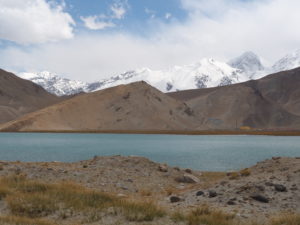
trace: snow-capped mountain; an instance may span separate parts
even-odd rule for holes
[[[293,53],[289,54],[277,62],[270,68],[264,67],[258,56],[251,52],[247,52],[227,63],[222,62],[209,58],[205,58],[196,63],[182,66],[175,66],[166,70],[152,70],[148,68],[144,68],[130,71],[124,73],[107,79],[103,79],[95,82],[88,83],[80,81],[76,81],[63,78],[55,74],[46,71],[38,73],[22,73],[18,75],[22,78],[30,80],[40,85],[50,92],[60,96],[65,95],[71,95],[83,92],[91,92],[111,87],[122,84],[127,84],[132,82],[144,80],[151,85],[157,88],[163,92],[169,92],[181,90],[221,86],[242,82],[253,79],[257,79],[269,74],[280,71],[292,69],[300,66],[300,50]]]
[[[217,61],[213,59],[207,59],[205,58],[198,62],[197,63],[183,66],[176,66],[165,71],[153,70],[146,68],[139,69],[127,72],[117,76],[91,83],[87,83],[79,81],[73,81],[68,79],[62,78],[57,75],[48,72],[34,73],[22,73],[18,75],[24,79],[28,79],[40,85],[50,92],[60,96],[63,95],[70,95],[82,92],[90,92],[99,90],[122,84],[127,84],[132,82],[144,80],[146,82],[164,92],[169,92],[189,89],[222,86],[245,81],[249,79],[247,76],[238,69],[232,67],[225,63]]]
[[[55,94],[59,96],[67,95],[71,95],[79,93],[85,91],[88,84],[84,82],[66,79],[59,76],[53,73],[51,73],[47,71],[42,71],[44,72],[34,73],[22,73],[18,74],[21,78],[29,80],[41,86],[46,90],[51,93]]]
[[[300,67],[300,49],[297,50],[291,53],[286,55],[286,56],[279,60],[272,66],[272,70],[275,72],[285,71],[286,70],[293,69],[299,67]]]
[[[240,69],[243,72],[249,77],[252,78],[259,72],[264,71],[265,68],[264,67],[261,62],[260,58],[254,53],[250,51],[246,52],[240,56],[229,61],[228,64],[234,68]]]
[[[173,91],[189,89],[194,88],[199,88],[221,86],[239,82],[243,81],[247,79],[239,70],[231,67],[225,63],[220,62],[213,59],[204,59],[194,64],[182,66],[176,66],[168,70],[162,71],[156,71],[145,68],[133,71],[130,71],[103,81],[99,83],[99,86],[94,89],[90,89],[89,91],[97,90],[121,84],[125,84],[137,81],[143,80],[155,87],[164,92],[169,92]]]

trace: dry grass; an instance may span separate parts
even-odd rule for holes
[[[6,216],[4,217],[0,217],[0,224],[3,225],[56,225],[58,224],[54,223],[44,220],[34,219],[32,219],[22,217],[10,216]]]
[[[226,214],[221,211],[217,210],[214,210],[207,206],[203,206],[194,210],[188,214],[186,218],[188,225],[198,225],[202,224],[211,225],[231,225],[235,224],[234,217],[234,215]]]
[[[220,225],[236,225],[238,224],[235,219],[235,216],[231,214],[226,214],[221,211],[213,209],[207,205],[203,205],[203,206],[197,208],[193,210],[187,214],[186,215],[178,211],[174,213],[171,217],[171,218],[176,224],[180,222],[185,222],[185,224],[190,225]]]
[[[282,214],[277,216],[271,219],[270,224],[271,225],[300,225],[300,214],[284,213]]]
[[[222,172],[203,172],[201,177],[202,185],[201,183],[201,188],[208,188],[224,178],[226,175],[226,173]]]
[[[95,223],[101,220],[103,216],[116,216],[124,222],[119,224],[137,223],[150,222],[163,217],[167,221],[171,224],[202,225],[200,224],[211,225],[300,225],[300,214],[293,214],[287,213],[278,215],[264,224],[260,224],[237,220],[233,214],[227,214],[221,211],[205,205],[197,208],[191,211],[168,213],[156,206],[153,202],[145,201],[137,201],[119,198],[113,195],[96,191],[71,183],[47,184],[37,181],[30,180],[21,175],[17,175],[0,179],[0,197],[6,202],[11,214],[5,217],[0,217],[0,225],[56,225],[58,224],[45,220],[40,220],[40,218],[58,218],[62,220],[75,216],[80,216],[81,220],[81,224]],[[224,173],[220,174],[216,173],[205,173],[203,176],[209,181],[214,182],[225,176]]]
[[[115,196],[91,190],[75,184],[69,183],[51,184],[47,184],[26,179],[25,177],[20,175],[1,179],[0,188],[4,190],[8,189],[12,191],[5,194],[5,200],[11,212],[14,216],[21,216],[31,218],[43,217],[63,211],[67,209],[78,213],[89,215],[93,212],[105,212],[108,208],[112,208],[122,216],[131,221],[151,221],[158,217],[158,218],[164,216],[164,211],[152,203],[150,202],[134,202],[120,199]]]
[[[250,169],[246,168],[240,171],[240,173],[241,176],[250,176],[251,174],[251,173]]]

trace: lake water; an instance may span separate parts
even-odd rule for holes
[[[239,169],[251,166],[260,161],[276,156],[288,156],[293,157],[300,156],[300,137],[257,136],[228,136],[230,135],[214,136],[160,135],[142,135],[120,134],[60,134],[38,133],[0,133],[0,160],[17,161],[60,161],[69,162],[89,159],[96,155],[102,156],[113,155],[122,155],[126,156],[130,155],[143,156],[160,163],[168,163],[169,165],[208,171],[226,171]]]

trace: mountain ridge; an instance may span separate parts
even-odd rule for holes
[[[295,68],[300,66],[300,50],[287,55],[278,61],[271,67],[266,67],[262,64],[261,60],[255,53],[248,51],[226,63],[215,60],[211,58],[205,58],[195,63],[181,66],[175,66],[166,70],[152,70],[148,68],[144,68],[128,71],[122,74],[90,83],[76,80],[72,80],[61,77],[59,75],[45,71],[37,73],[19,73],[20,78],[28,79],[42,86],[49,92],[60,96],[77,94],[83,92],[91,92],[122,84],[126,84],[137,81],[143,80],[162,91],[163,92],[170,92],[198,88],[204,88],[228,85],[254,79],[258,79],[264,76],[272,73]]]
[[[29,114],[0,126],[1,131],[67,132],[78,131],[86,132],[117,131],[138,131],[142,132],[154,131],[158,132],[167,131],[179,131],[183,132],[224,130],[231,131],[238,130],[244,127],[251,130],[300,130],[300,68],[276,73],[257,80],[252,80],[241,83],[211,88],[182,91],[170,93],[164,93],[142,81],[126,84],[76,96],[72,98]]]
[[[49,93],[41,87],[34,83],[30,81],[22,79],[15,75],[4,70],[0,69],[0,124],[17,118],[27,113],[29,113],[42,108],[49,105],[57,103],[63,99]]]

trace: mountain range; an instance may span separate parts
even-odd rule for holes
[[[141,81],[74,96],[63,100],[59,98],[61,102],[54,104],[50,101],[47,107],[25,115],[0,126],[0,131],[49,131],[53,132],[60,131],[96,131],[100,132],[107,131],[115,132],[122,131],[135,131],[139,132],[150,131],[178,131],[182,132],[189,131],[212,130],[235,130],[245,128],[259,130],[300,130],[300,67],[295,69],[272,74],[259,79],[223,86],[164,93],[145,82]],[[21,95],[39,88],[30,82],[19,79],[29,85],[30,90],[20,93]],[[13,78],[5,86],[13,86],[16,78],[11,74],[4,74]],[[35,99],[40,93],[36,92]],[[15,89],[9,89],[13,93]],[[41,93],[47,94],[41,89]],[[49,94],[44,96],[49,98]]]
[[[292,69],[300,66],[300,49],[287,55],[278,61],[271,67],[265,67],[258,56],[252,52],[246,52],[240,56],[226,63],[215,60],[211,58],[205,58],[193,64],[181,66],[175,66],[167,70],[153,70],[145,68],[129,71],[111,78],[89,83],[85,82],[67,79],[53,73],[46,71],[38,73],[32,73],[28,72],[18,74],[21,78],[29,80],[41,86],[49,92],[59,96],[68,95],[73,95],[82,92],[92,92],[115,86],[122,84],[127,84],[139,81],[144,81],[163,92],[172,92],[190,89],[203,88],[222,86],[238,83],[254,79],[258,79],[266,75],[273,73]]]

